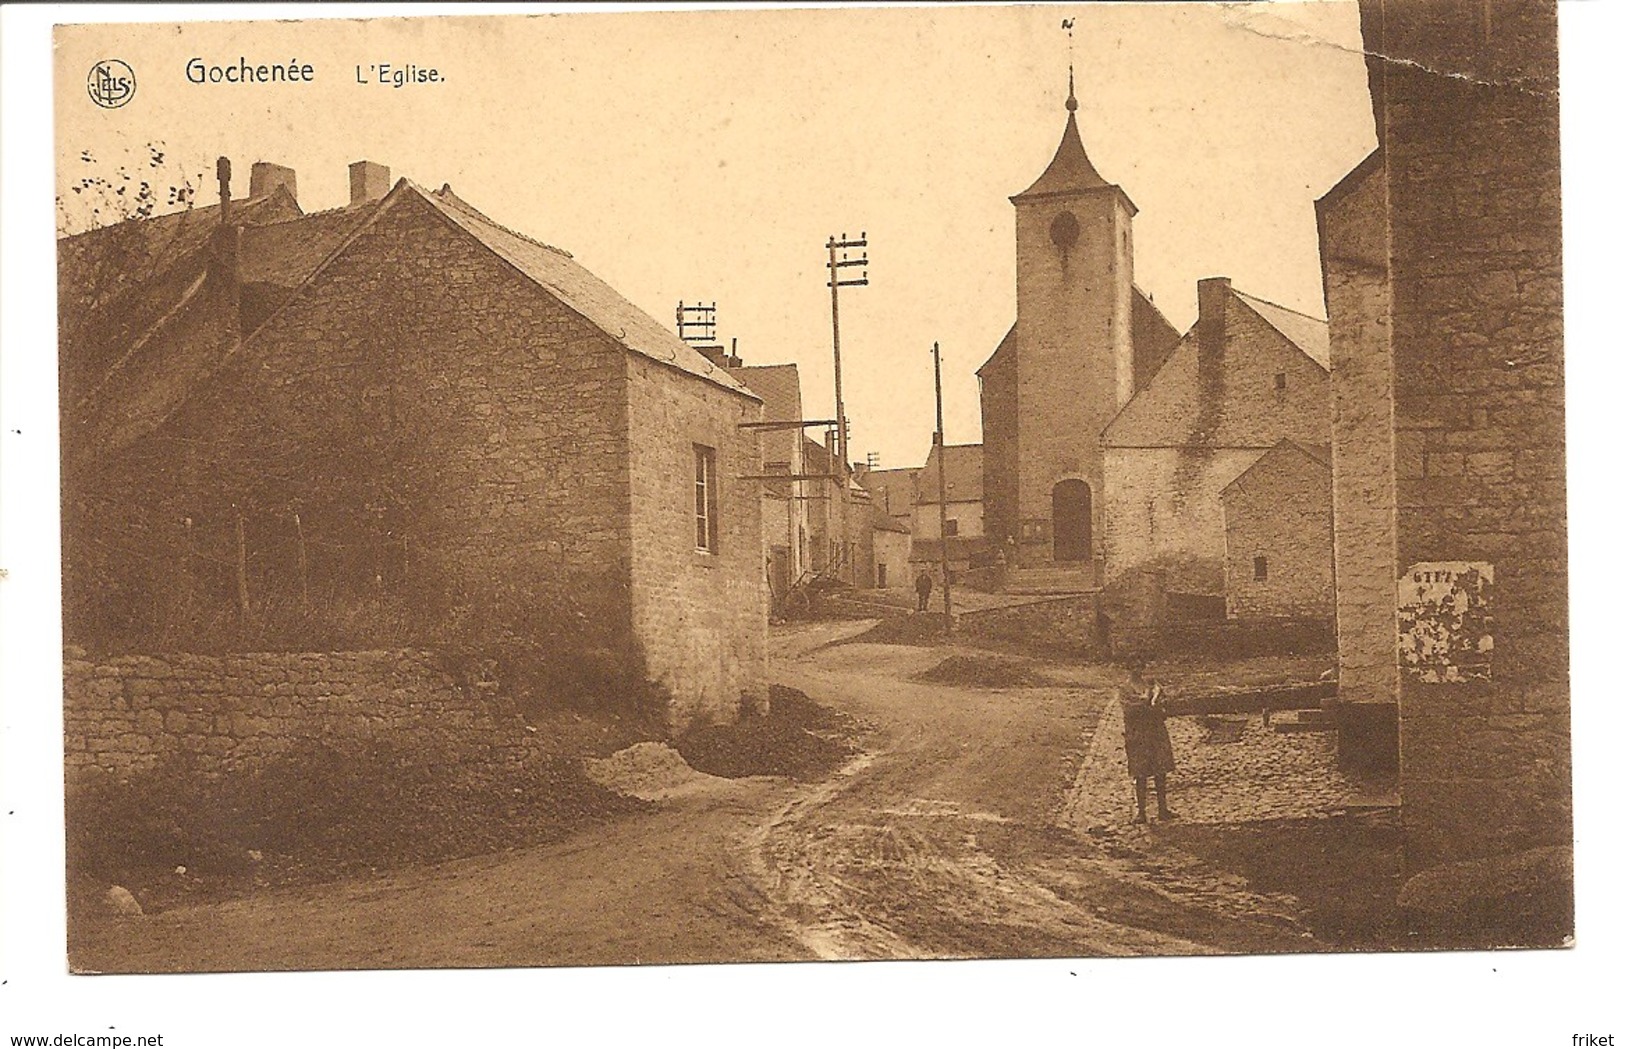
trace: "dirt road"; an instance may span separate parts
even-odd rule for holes
[[[1068,790],[1110,690],[1104,673],[1049,667],[1054,686],[999,689],[954,687],[915,680],[951,650],[827,642],[855,631],[852,624],[817,624],[776,636],[775,679],[864,721],[863,751],[835,776],[814,785],[764,779],[716,782],[662,806],[549,846],[83,927],[71,949],[75,968],[94,971],[176,971],[696,962],[845,958],[1061,956],[1300,950],[1308,945],[1284,908],[1186,865],[1154,841],[1081,836],[1059,825]]]

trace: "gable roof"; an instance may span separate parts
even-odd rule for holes
[[[868,519],[871,528],[876,530],[904,534],[910,534],[910,529],[898,521],[877,503],[871,503],[869,507]]]
[[[157,428],[215,375],[226,359],[245,354],[269,318],[298,299],[299,291],[344,251],[362,231],[404,198],[420,200],[626,349],[748,397],[757,396],[662,327],[562,251],[508,230],[454,197],[448,188],[431,195],[403,178],[383,200],[305,215],[285,189],[233,204],[232,225],[241,227],[237,272],[244,292],[243,324],[251,326],[236,345],[221,345],[218,324],[205,324],[197,311],[219,305],[209,292],[214,234],[220,227],[218,205],[123,223],[58,241],[62,352],[73,382],[64,382],[66,425],[90,444],[79,455],[114,450]],[[126,273],[133,264],[142,272],[137,279],[113,283],[111,295],[90,287],[101,268]],[[247,310],[251,289],[257,289],[259,310]],[[212,334],[204,342],[197,333],[206,327]]]
[[[978,444],[944,445],[946,485],[946,501],[950,503],[982,501],[983,497],[983,444]],[[921,470],[917,485],[916,505],[937,505],[939,488],[938,479],[938,447],[934,446]]]
[[[909,516],[916,501],[916,488],[921,467],[910,468],[871,469],[859,476],[858,481],[864,489],[875,495],[876,505],[884,504],[888,513],[899,516]]]
[[[1329,473],[1331,468],[1329,446],[1318,446],[1298,442],[1289,438],[1284,438],[1257,459],[1253,464],[1224,487],[1222,494],[1227,495],[1234,489],[1242,485],[1250,476],[1255,477],[1262,472],[1274,468],[1288,458],[1300,458]]]
[[[764,404],[763,421],[772,422],[799,421],[802,417],[802,403],[798,367],[793,364],[746,366],[727,369],[728,373],[760,397]]]
[[[1003,364],[1017,353],[1017,325],[1013,323],[1011,327],[990,356],[978,369],[976,375],[983,376],[984,372]]]
[[[1204,406],[1211,408],[1213,402],[1202,395],[1203,380],[1197,326],[1183,337],[1146,387],[1137,391],[1102,431],[1102,443],[1109,447],[1242,446],[1231,442],[1236,420],[1222,411],[1204,427]],[[1290,328],[1324,355],[1329,348],[1329,341],[1316,344],[1315,326],[1324,340],[1327,327],[1324,323],[1226,287],[1228,296],[1256,314],[1291,347],[1301,353],[1324,374],[1328,367],[1281,327]],[[1170,439],[1170,425],[1189,427],[1180,440]],[[1236,365],[1234,359],[1226,355],[1224,368]],[[1243,365],[1257,362],[1244,358]]]
[[[379,208],[379,202],[374,201],[244,228],[239,272],[244,283],[262,283],[287,288],[298,287]]]
[[[402,178],[397,190],[404,184],[521,273],[626,348],[645,357],[753,398],[757,395],[638,308],[562,250],[536,241],[497,223],[456,197],[447,186],[437,193],[427,193]]]
[[[1138,391],[1148,385],[1177,347],[1182,335],[1167,319],[1146,294],[1137,287],[1132,288],[1131,339],[1134,380],[1134,389]]]
[[[1233,289],[1232,293],[1325,370],[1330,370],[1329,326],[1327,322]]]

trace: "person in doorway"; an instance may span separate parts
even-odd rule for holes
[[[1128,682],[1118,688],[1123,713],[1124,741],[1129,773],[1135,784],[1137,811],[1134,823],[1147,823],[1148,780],[1155,785],[1159,820],[1171,819],[1175,814],[1168,808],[1166,776],[1175,769],[1173,750],[1166,725],[1166,706],[1161,683],[1146,680],[1144,663],[1136,663],[1130,666]]]
[[[917,612],[927,612],[929,605],[929,600],[935,583],[929,572],[922,570],[918,575],[915,581],[915,588],[917,596]]]

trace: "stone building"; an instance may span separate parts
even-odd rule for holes
[[[1225,277],[1198,282],[1199,320],[1147,386],[1113,419],[1101,438],[1105,448],[1106,578],[1111,581],[1131,570],[1153,565],[1166,571],[1170,588],[1208,594],[1221,594],[1224,581],[1225,535],[1221,492],[1284,438],[1308,446],[1325,445],[1330,424],[1325,323],[1235,290]],[[1330,554],[1324,546],[1313,555]]]
[[[122,224],[62,241],[62,382],[65,605],[68,640],[95,647],[187,646],[222,621],[237,624],[233,644],[295,644],[363,623],[362,648],[411,640],[524,648],[557,674],[588,674],[605,690],[652,683],[668,726],[729,717],[763,697],[766,613],[760,490],[740,477],[760,472],[756,434],[739,426],[762,418],[761,399],[633,306],[564,252],[503,227],[442,188],[431,193],[366,161],[352,166],[350,206],[303,215],[291,170],[256,164],[248,200],[231,199],[229,165],[222,159],[220,204],[179,217]]]
[[[912,548],[911,536],[908,528],[883,510],[878,504],[871,503],[868,533],[871,551],[867,562],[871,565],[869,585],[881,589],[910,585],[909,564]]]
[[[861,471],[857,481],[871,494],[872,502],[891,518],[907,529],[911,529],[917,488],[921,468],[869,469]]]
[[[787,480],[762,482],[763,543],[767,574],[775,603],[782,601],[792,585],[801,580],[808,566],[808,503],[813,485],[795,478],[805,473],[802,433],[797,424],[803,420],[799,372],[795,364],[755,366],[742,365],[728,369],[729,373],[763,399],[763,422],[784,425],[761,429],[758,434],[763,475],[784,474]]]
[[[1105,455],[1100,436],[1109,421],[1152,378],[1180,337],[1133,281],[1132,221],[1137,208],[1122,188],[1103,179],[1086,154],[1077,125],[1077,101],[1069,89],[1066,122],[1058,148],[1048,167],[1030,187],[1010,198],[1016,210],[1016,322],[979,371],[986,466],[986,534],[994,545],[1014,550],[1018,566],[1073,565],[1091,579],[1103,555]]]
[[[1284,439],[1224,488],[1221,497],[1225,534],[1225,590],[1228,615],[1235,618],[1280,617],[1321,619],[1329,622],[1334,615],[1330,451]]]
[[[1332,338],[1334,403],[1333,460],[1342,745],[1349,761],[1372,766],[1397,759],[1407,866],[1414,871],[1456,861],[1550,855],[1571,845],[1561,251],[1556,4],[1550,0],[1416,4],[1361,0],[1360,8],[1379,149],[1319,202],[1323,267]],[[1560,876],[1546,886],[1552,893],[1570,884]]]
[[[957,572],[991,563],[994,548],[984,528],[984,499],[985,465],[983,445],[946,445],[932,448],[919,474],[911,531],[913,536],[910,555],[916,575],[921,569],[940,576],[944,541],[951,569]],[[939,454],[947,472],[939,478]]]
[[[970,540],[983,538],[985,534],[983,496],[984,472],[983,445],[933,446],[917,480],[911,531],[916,539],[935,540],[944,534],[944,507],[946,511],[946,535]],[[939,485],[939,468],[944,470],[945,485]],[[945,498],[938,490],[945,487]],[[939,452],[944,461],[939,466]]]

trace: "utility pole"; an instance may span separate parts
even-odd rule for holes
[[[941,547],[941,562],[943,575],[944,621],[945,636],[951,637],[953,632],[950,561],[948,551],[946,500],[946,459],[939,343],[934,342],[932,350],[934,365],[936,401],[936,428],[934,440],[938,457],[939,519],[939,532]]]
[[[839,288],[845,286],[867,286],[867,240],[865,231],[852,240],[843,232],[838,239],[834,235],[827,240],[829,279],[832,315],[832,338],[836,419],[834,446],[831,451],[839,465],[835,473],[840,509],[840,556],[845,560],[850,546],[847,506],[848,498],[847,422],[844,410],[839,322]],[[842,278],[841,270],[852,267],[862,267],[861,276],[856,278]]]

